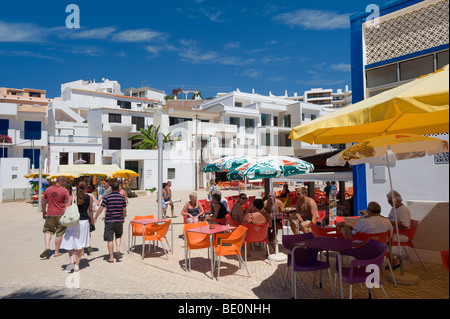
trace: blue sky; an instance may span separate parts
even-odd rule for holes
[[[93,1],[82,0],[34,1],[2,1],[0,15],[0,87],[45,89],[49,98],[60,96],[60,84],[81,79],[99,81],[103,78],[119,81],[123,89],[130,87],[139,87],[142,83],[170,94],[172,89],[180,87],[202,91],[204,97],[213,97],[218,92],[229,92],[237,88],[247,93],[254,89],[257,93],[268,95],[269,91],[276,95],[283,95],[286,89],[291,97],[295,91],[300,94],[313,87],[343,89],[347,83],[351,87],[350,64],[350,42],[349,15],[364,11],[368,4],[381,4],[385,2],[359,0],[325,1],[281,0],[229,0],[225,1],[209,0]],[[73,3],[80,7],[80,29],[70,29],[66,28],[66,6]]]

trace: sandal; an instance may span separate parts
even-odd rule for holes
[[[41,252],[40,258],[44,258],[49,254],[51,250],[50,249],[46,249],[42,254]]]

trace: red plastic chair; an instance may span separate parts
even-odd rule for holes
[[[268,223],[260,224],[249,224],[245,223],[243,226],[247,228],[247,232],[245,238],[244,245],[245,243],[245,264],[247,261],[247,243],[265,242],[266,246],[269,262],[271,264],[269,248],[268,243],[268,231],[269,225]]]
[[[227,219],[225,218],[221,218],[223,219],[211,219],[210,221],[211,225],[212,223],[216,223],[222,225],[226,225],[227,223]]]
[[[209,211],[210,207],[209,206],[209,202],[205,199],[201,199],[203,200],[199,200],[200,203],[205,211]]]
[[[226,216],[226,218],[228,225],[233,227],[237,227],[241,225],[242,225],[242,223],[234,220],[232,218],[228,213]]]
[[[312,224],[314,223],[310,223],[310,226],[313,233],[316,237],[328,237],[339,238],[343,238],[343,236],[338,227],[317,227],[319,226]]]
[[[404,235],[408,238],[408,242],[400,242],[400,245],[397,241],[397,233],[395,229],[394,231],[391,239],[391,243],[392,247],[396,246],[405,247],[411,247],[425,270],[428,270],[417,252],[413,243],[413,241],[419,222],[418,220],[411,220],[411,223],[410,228],[404,229],[399,229],[399,234]],[[407,251],[404,247],[404,250],[408,256],[408,253]]]
[[[321,227],[322,225],[323,227],[323,219],[324,219],[326,215],[326,211],[318,211],[319,218],[316,219],[316,226],[319,222]]]
[[[441,251],[441,255],[442,261],[444,266],[448,273],[449,271],[449,251]]]

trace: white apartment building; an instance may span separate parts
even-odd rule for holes
[[[293,156],[308,155],[322,152],[323,146],[318,146],[293,144],[289,137],[292,128],[304,122],[321,116],[323,112],[322,107],[304,102],[296,102],[280,97],[266,96],[241,92],[239,90],[224,94],[220,94],[215,99],[201,103],[195,109],[203,111],[213,111],[221,114],[218,123],[233,125],[237,127],[236,135],[234,139],[224,136],[221,145],[225,147],[231,147],[237,150],[241,149],[247,154],[252,154],[252,149],[258,149],[260,155],[280,155]]]
[[[284,96],[280,96],[278,97],[293,101],[301,101],[313,104],[317,104],[324,108],[338,108],[347,106],[352,104],[352,91],[348,89],[348,85],[346,85],[344,90],[338,89],[334,93],[333,89],[313,88],[307,91],[305,91],[303,95],[298,95],[297,91],[293,96],[288,96],[288,92],[286,90]],[[268,95],[273,96],[271,93]]]

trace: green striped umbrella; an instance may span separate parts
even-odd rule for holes
[[[232,172],[228,173],[228,178],[231,180],[243,180],[245,177],[249,180],[268,178],[276,178],[284,175],[285,177],[294,175],[311,173],[315,170],[313,164],[293,157],[281,156],[266,156],[253,163],[247,163],[237,168]]]
[[[202,172],[230,172],[242,165],[249,162],[256,162],[257,158],[252,156],[242,155],[237,155],[235,156],[229,156],[221,158],[209,164],[202,168]]]

